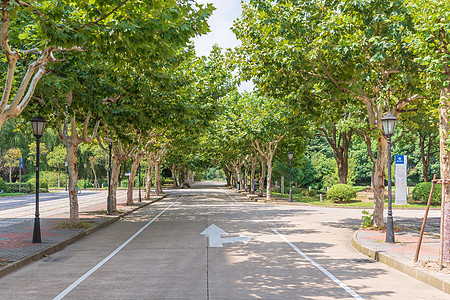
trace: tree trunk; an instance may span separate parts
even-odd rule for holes
[[[247,163],[245,166],[244,184],[244,188],[247,192],[249,189],[249,185],[248,181],[249,175],[249,166]]]
[[[152,177],[153,175],[153,168],[154,164],[147,159],[148,163],[147,173],[146,178],[146,198],[147,200],[150,199],[151,195]]]
[[[119,178],[121,166],[121,162],[116,159],[114,154],[113,156],[112,162],[111,181],[110,179],[111,185],[110,189],[111,193],[111,196],[110,194],[111,200],[111,211],[112,213],[117,212],[117,189],[119,185]]]
[[[266,174],[266,163],[262,157],[261,158],[261,166],[259,182],[259,192],[258,196],[261,197],[263,196],[264,187],[264,183]]]
[[[176,172],[176,166],[174,163],[171,169],[173,182],[173,188],[177,188],[178,186]]]
[[[440,134],[440,165],[441,179],[447,182],[450,178],[449,153],[447,143],[449,136],[449,119],[448,115],[450,107],[450,87],[441,87],[440,104],[440,116],[439,120]],[[442,209],[441,222],[443,222],[443,232],[441,232],[441,243],[443,244],[442,263],[445,267],[450,267],[450,193],[450,189],[448,184],[444,183],[442,186],[442,202],[441,200]]]
[[[60,173],[60,167],[58,167],[58,189],[60,189],[60,175],[61,171]]]
[[[97,189],[99,188],[98,183],[98,182],[94,166],[91,166],[92,171],[94,175],[94,188]]]
[[[66,144],[67,155],[66,153],[66,160],[68,164],[69,183],[68,188],[69,193],[70,215],[70,225],[75,225],[79,223],[79,207],[77,193],[78,171],[76,159],[76,155],[78,147],[70,143]]]
[[[156,163],[155,161],[155,194],[159,196],[160,195],[162,194],[162,190],[160,177],[161,169],[161,164],[158,160]]]
[[[128,185],[127,196],[127,205],[130,205],[128,206],[134,205],[133,198],[133,192],[136,174],[137,171],[142,158],[142,154],[138,153],[137,154],[133,156],[133,160],[130,173]]]
[[[255,178],[256,164],[256,160],[255,160],[253,161],[252,162],[251,175],[250,184],[251,194],[254,194],[255,192],[254,184]]]
[[[267,200],[271,200],[271,186],[272,168],[272,162],[273,156],[269,156],[267,162],[267,189],[266,198]]]
[[[377,157],[373,174],[374,202],[373,221],[374,227],[384,227],[384,219],[383,214],[384,206],[385,184],[386,175],[387,153],[387,140],[383,137],[379,137],[377,140],[378,148]]]

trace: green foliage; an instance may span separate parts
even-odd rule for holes
[[[362,228],[368,228],[372,226],[373,222],[373,212],[372,215],[369,211],[363,210],[362,212],[362,216],[361,218],[363,221],[360,226]]]
[[[47,182],[49,187],[54,188],[56,188],[58,185],[58,173],[56,172],[52,172],[42,171],[41,174],[41,181],[43,178]],[[42,188],[42,184],[40,184],[41,186]],[[64,184],[63,182],[62,184]]]
[[[356,198],[356,193],[355,189],[351,186],[346,184],[337,184],[333,186],[332,186],[327,193],[327,198],[334,202],[347,202],[355,198]]]
[[[14,182],[16,183],[6,183],[6,188],[4,191],[8,193],[19,193],[19,182]],[[24,182],[26,183],[21,183],[21,187],[20,191],[23,193],[34,193],[35,191],[35,185],[31,183],[28,183]]]
[[[123,179],[120,184],[120,187],[125,188],[127,188],[128,187],[129,179]]]
[[[5,182],[1,177],[0,179],[0,191],[6,192],[7,186]]]
[[[86,188],[92,188],[94,184],[93,185],[93,180],[88,179],[84,180],[86,179],[79,179],[77,183],[77,185],[80,189],[84,189],[84,184],[86,181]],[[102,185],[99,182],[100,186]]]
[[[48,181],[44,178],[40,178],[39,183],[39,188],[49,189],[48,188]],[[30,183],[34,185],[35,187],[36,185],[36,178],[34,177],[30,179],[26,182],[29,183]]]
[[[415,186],[412,192],[412,200],[416,202],[427,203],[431,189],[432,183],[430,182],[422,182],[424,183],[420,183]],[[433,195],[431,201],[432,205],[440,205],[441,201],[442,191],[442,185],[440,184],[436,184],[434,188]]]

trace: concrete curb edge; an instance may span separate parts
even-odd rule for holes
[[[165,194],[154,200],[143,204],[119,215],[111,217],[110,219],[93,227],[87,229],[66,240],[61,242],[57,244],[52,245],[36,253],[28,256],[13,263],[9,264],[5,266],[0,269],[0,277],[2,277],[17,270],[30,263],[38,260],[46,256],[50,255],[63,249],[67,246],[70,245],[84,237],[93,233],[111,224],[136,211],[137,210],[147,206],[163,199],[169,195]]]
[[[356,249],[363,254],[369,256],[375,260],[383,263],[390,267],[394,268],[401,272],[425,283],[445,292],[450,294],[450,283],[443,280],[433,275],[399,261],[393,257],[388,255],[382,251],[377,251],[371,248],[365,246],[360,243],[357,238],[358,230],[354,234],[352,238],[351,242]]]

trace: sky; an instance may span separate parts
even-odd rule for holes
[[[209,55],[213,45],[216,44],[223,48],[232,48],[239,45],[239,41],[237,41],[235,36],[231,29],[234,20],[241,16],[241,7],[240,0],[197,0],[196,2],[200,4],[212,3],[216,9],[208,21],[211,32],[196,38],[194,42],[197,55]],[[254,88],[251,82],[245,82],[240,85],[239,91],[243,91],[245,90],[250,91]]]

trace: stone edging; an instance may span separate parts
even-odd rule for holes
[[[363,254],[367,255],[375,260],[383,263],[391,267],[396,269],[401,272],[436,288],[450,294],[450,283],[443,280],[433,275],[409,265],[399,261],[393,257],[388,255],[382,251],[377,251],[371,248],[365,246],[358,242],[357,235],[358,231],[356,231],[353,236],[351,242],[356,249]]]
[[[87,229],[66,240],[61,242],[57,244],[52,245],[36,253],[30,255],[26,257],[0,268],[0,277],[2,277],[17,270],[26,265],[43,257],[50,255],[63,249],[67,246],[70,245],[84,237],[93,233],[100,229],[105,227],[140,209],[165,198],[169,194],[165,194],[157,199],[141,205],[128,211],[112,217],[108,220],[93,227]]]

